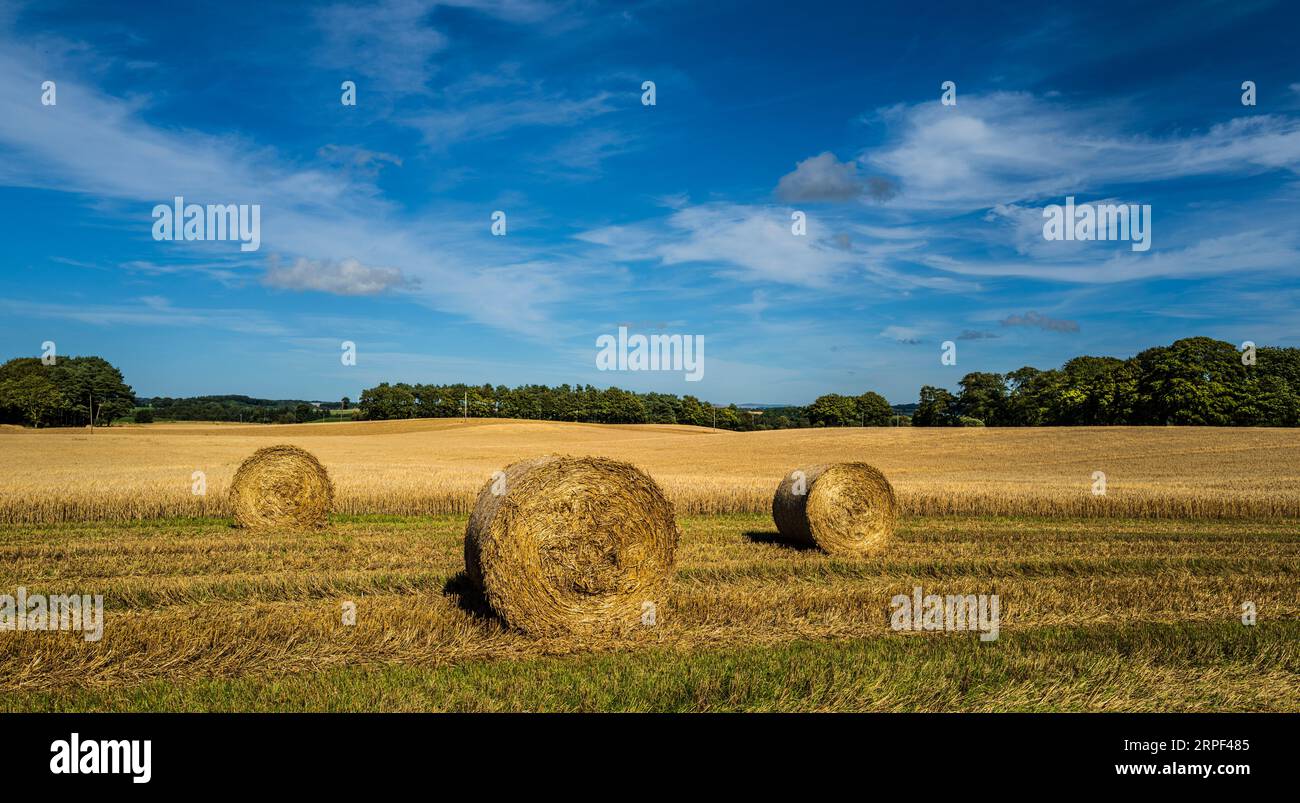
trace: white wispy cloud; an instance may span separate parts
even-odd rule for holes
[[[907,345],[916,345],[921,343],[922,332],[918,328],[893,325],[885,327],[879,334],[879,337],[883,338]]]
[[[295,166],[266,147],[229,137],[152,126],[141,117],[139,103],[121,99],[69,78],[59,81],[59,105],[44,107],[29,89],[59,71],[48,55],[7,36],[0,36],[0,72],[10,77],[0,87],[0,184],[73,193],[116,205],[127,224],[136,219],[141,238],[150,231],[152,205],[180,195],[195,203],[254,203],[262,205],[262,254],[337,266],[354,259],[359,265],[388,267],[419,287],[410,297],[432,308],[498,328],[548,335],[552,332],[547,309],[569,295],[569,287],[557,278],[573,268],[537,260],[523,248],[499,241],[484,249],[487,225],[455,208],[442,211],[447,221],[436,229],[406,219],[403,210],[384,200],[375,187],[353,171]],[[229,243],[175,243],[175,264],[194,259],[209,261]],[[356,287],[346,282],[319,282],[316,289],[352,292]],[[153,264],[166,273],[164,260],[140,260],[136,266],[147,273]]]
[[[314,260],[300,257],[289,264],[273,258],[263,278],[265,284],[274,288],[304,291],[317,291],[346,296],[375,295],[386,291],[410,286],[414,283],[395,268],[366,266],[355,259],[332,260]]]
[[[885,145],[860,154],[860,162],[898,179],[901,187],[896,204],[920,208],[977,209],[1095,190],[1117,183],[1134,184],[1205,175],[1252,175],[1279,168],[1300,173],[1300,119],[1264,114],[1239,117],[1201,131],[1160,136],[1128,132],[1124,122],[1135,117],[1124,103],[1084,104],[1012,91],[982,95],[962,95],[958,106],[943,106],[935,101],[880,109],[875,116],[890,133]]]
[[[1084,284],[1105,284],[1166,277],[1186,278],[1274,271],[1294,272],[1300,252],[1300,234],[1267,228],[1199,239],[1187,246],[1139,254],[1118,250],[1103,258],[1075,258],[1058,260],[1011,258],[982,259],[934,253],[917,255],[915,261],[934,269],[970,276],[993,277],[1017,277]]]
[[[370,3],[340,3],[319,9],[314,17],[322,38],[314,58],[320,65],[370,80],[367,85],[358,87],[359,92],[392,95],[427,92],[429,82],[438,71],[431,60],[450,45],[450,38],[436,26],[433,17],[439,7],[470,9],[505,21],[523,24],[540,22],[554,14],[555,5],[539,0],[384,0]]]
[[[115,304],[71,304],[0,300],[0,309],[10,314],[39,319],[65,320],[100,326],[133,326],[173,328],[182,327],[198,327],[253,335],[280,336],[291,334],[291,329],[260,310],[247,308],[208,308],[174,307],[165,299],[157,297],[144,297],[134,301]]]
[[[662,219],[630,225],[605,227],[579,234],[580,240],[607,247],[619,261],[652,260],[667,266],[705,263],[721,274],[748,280],[817,287],[827,285],[833,278],[854,268],[856,262],[829,241],[827,232],[811,217],[807,222],[807,235],[792,234],[792,212],[787,208],[725,204],[709,204],[676,209]]]
[[[440,108],[401,117],[401,122],[420,131],[427,145],[437,148],[460,142],[491,138],[518,128],[545,127],[571,127],[614,110],[611,92],[598,91],[585,96],[575,97],[533,89],[521,96],[496,100],[471,102],[454,108]]]

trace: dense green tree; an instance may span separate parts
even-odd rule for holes
[[[743,428],[745,423],[744,419],[749,418],[748,414],[741,411],[734,403],[726,407],[720,407],[716,409],[717,421],[717,427],[723,429],[738,430]]]
[[[1132,416],[1136,398],[1138,371],[1132,362],[1110,357],[1081,356],[1068,361],[1058,375],[1059,381],[1053,389],[1054,400],[1049,406],[1051,423],[1076,426],[1083,425],[1112,425],[1126,423]]]
[[[50,377],[39,372],[30,372],[0,381],[0,405],[15,411],[28,423],[38,428],[64,406],[65,402],[56,384]]]
[[[957,398],[945,389],[926,385],[922,387],[917,408],[911,418],[912,426],[955,426],[957,422]]]
[[[1135,420],[1128,423],[1198,425],[1225,425],[1232,422],[1234,406],[1241,400],[1239,394],[1244,388],[1246,372],[1237,349],[1230,344],[1203,337],[1178,340],[1169,346],[1147,349],[1133,358],[1139,372],[1134,405]]]
[[[855,403],[857,422],[862,426],[889,426],[894,415],[894,411],[886,399],[878,393],[872,392],[866,392],[856,398]]]
[[[1300,397],[1286,380],[1274,375],[1248,378],[1233,415],[1233,424],[1249,426],[1296,426],[1300,421]]]
[[[53,365],[46,365],[38,358],[17,358],[0,366],[0,417],[36,425],[88,425],[91,421],[92,403],[95,424],[108,425],[115,418],[128,415],[135,407],[133,390],[125,383],[119,370],[100,357],[59,357]]]
[[[706,427],[712,426],[712,413],[696,397],[688,395],[683,397],[681,422],[687,424]]]
[[[1055,417],[1058,411],[1056,398],[1064,381],[1063,374],[1056,370],[1041,371],[1031,367],[1024,367],[1007,375],[1009,394],[1006,409],[1005,422],[1011,426],[1035,426],[1059,423]]]
[[[403,383],[393,385],[382,383],[374,388],[367,389],[362,392],[358,405],[364,418],[372,420],[412,418],[417,408],[415,394],[409,386]]]
[[[835,394],[827,394],[817,398],[808,408],[808,417],[813,426],[823,427],[828,426],[835,427],[852,426],[858,423],[858,411],[854,398]]]
[[[960,380],[960,390],[957,405],[957,411],[960,416],[977,419],[986,425],[1000,425],[1005,422],[1008,393],[1004,377],[1000,374],[980,372],[974,372],[968,374]]]

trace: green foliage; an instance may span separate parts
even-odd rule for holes
[[[1000,374],[976,372],[966,375],[960,382],[961,391],[958,405],[960,417],[977,419],[983,423],[997,425],[1001,423],[1009,394],[1004,377]]]
[[[58,357],[54,365],[44,365],[39,358],[17,358],[0,365],[0,421],[41,426],[85,426],[91,422],[93,405],[93,417],[95,425],[107,425],[114,419],[130,414],[135,406],[133,390],[124,382],[121,372],[100,357]]]
[[[322,404],[319,409],[311,404],[297,400],[272,400],[255,398],[242,395],[220,395],[185,398],[157,397],[138,400],[150,407],[155,419],[193,421],[221,421],[255,423],[302,423],[331,417],[330,408],[339,407],[338,403]]]
[[[868,392],[856,397],[850,397],[837,394],[829,394],[819,397],[807,409],[807,419],[812,426],[887,426],[891,424],[894,413],[887,400],[882,396],[873,392]]]
[[[914,413],[911,420],[913,426],[957,426],[957,399],[948,390],[927,385],[922,387],[917,408]]]
[[[1183,425],[1297,426],[1300,420],[1300,348],[1257,348],[1255,365],[1243,365],[1241,352],[1230,343],[1196,336],[1143,351],[1131,359],[1085,356],[1074,358],[1059,369],[1043,371],[1027,366],[1004,375],[975,372],[963,377],[957,398],[940,388],[924,387],[913,424],[924,426],[953,425],[955,416],[974,418],[992,426]]]
[[[663,393],[636,393],[615,387],[599,389],[589,385],[528,385],[520,387],[384,383],[363,391],[357,406],[362,418],[374,420],[440,417],[491,417],[600,423],[638,423],[683,424],[739,431],[813,426],[813,406],[774,407],[763,410],[743,409],[736,405],[717,406],[690,395],[680,397]],[[822,426],[892,425],[895,412],[881,395],[869,392],[858,397],[836,397],[843,409],[820,421]]]
[[[856,425],[858,417],[855,399],[837,394],[827,394],[818,398],[809,406],[808,415],[812,425],[817,427],[830,426],[842,427]]]

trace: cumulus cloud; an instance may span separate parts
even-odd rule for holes
[[[1067,333],[1079,332],[1079,325],[1076,321],[1054,319],[1036,312],[1030,311],[1023,315],[1011,315],[1001,321],[1001,325],[1005,327],[1012,326],[1025,326],[1036,327],[1043,330]]]
[[[896,182],[888,178],[879,176],[866,177],[859,175],[857,163],[851,162],[840,162],[831,152],[824,152],[816,156],[797,162],[795,170],[781,177],[776,188],[776,195],[781,201],[790,202],[850,201],[862,197],[879,202],[888,201],[897,195],[898,189]]]
[[[393,289],[409,286],[415,283],[405,278],[400,270],[396,268],[367,266],[352,258],[337,261],[308,259],[300,257],[288,266],[273,257],[263,279],[264,284],[275,288],[302,291],[315,291],[347,296],[359,296],[374,295]]]
[[[776,188],[776,197],[787,202],[818,201],[849,201],[863,193],[862,179],[858,176],[856,163],[842,163],[831,152],[824,152],[818,155],[798,162],[795,170],[781,177]]]

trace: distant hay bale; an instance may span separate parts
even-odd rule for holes
[[[772,515],[780,533],[788,540],[819,547],[831,555],[863,555],[881,551],[892,537],[896,516],[896,501],[892,486],[880,471],[865,463],[840,463],[810,466],[788,473],[779,486],[772,501]]]
[[[672,577],[679,534],[672,505],[654,480],[631,464],[602,458],[550,456],[516,462],[490,480],[479,493],[465,535],[466,572],[491,607],[509,625],[534,635],[594,634],[652,621]]]
[[[230,490],[230,499],[237,526],[254,530],[281,529],[308,529],[325,527],[332,508],[334,488],[326,470],[312,454],[295,446],[278,445],[260,449],[242,463],[234,475]]]

